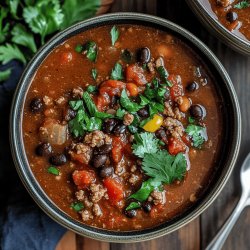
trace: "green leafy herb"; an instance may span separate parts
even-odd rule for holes
[[[129,199],[135,199],[141,202],[145,201],[148,198],[152,191],[156,190],[157,189],[162,185],[161,181],[158,180],[154,178],[151,178],[146,181],[143,182],[139,190],[135,193],[130,196]]]
[[[33,52],[35,53],[37,50],[37,48],[35,42],[34,37],[31,33],[26,30],[25,26],[21,25],[22,24],[17,24],[13,29],[11,33],[12,35],[12,42],[13,42],[19,45],[22,45],[28,48]]]
[[[69,130],[74,136],[75,137],[83,136],[85,132],[87,129],[85,123],[85,122],[89,120],[86,113],[83,109],[79,109],[81,110],[78,110],[77,115],[73,119],[69,121]]]
[[[8,79],[11,73],[11,69],[10,68],[3,71],[0,71],[0,82],[4,81]]]
[[[164,184],[171,184],[173,181],[178,180],[182,180],[186,172],[186,159],[184,155],[180,153],[175,156],[171,155],[165,150],[161,150],[157,152],[149,154],[145,154],[144,157],[142,165],[142,169],[144,170],[145,174],[156,179]]]
[[[128,131],[129,130],[131,134],[134,134],[138,132],[138,128],[137,127],[133,125],[129,125],[128,127]]]
[[[95,62],[97,57],[98,50],[97,49],[97,44],[93,41],[88,41],[84,46],[84,52],[86,52],[86,56],[90,61]]]
[[[73,100],[75,101],[69,101],[69,104],[72,109],[76,111],[77,110],[80,108],[83,108],[83,101],[81,100],[75,100],[77,101]]]
[[[3,27],[3,20],[7,17],[8,11],[6,8],[1,7],[0,10],[0,44],[4,42],[5,41],[8,34],[9,28],[9,23],[6,23],[5,27],[4,25]]]
[[[91,97],[88,92],[84,92],[83,95],[83,99],[88,110],[91,116],[95,116],[97,112],[98,112],[96,107]]]
[[[93,68],[91,71],[92,76],[95,81],[97,78],[97,73],[98,75],[97,70],[96,68]]]
[[[131,202],[126,208],[125,210],[128,211],[129,210],[136,209],[141,207],[139,203],[137,202]]]
[[[159,103],[153,102],[152,101],[149,105],[149,113],[151,118],[154,114],[160,113],[158,112],[163,112],[164,110],[164,105]]]
[[[139,127],[143,128],[146,123],[152,119],[151,115],[150,117],[149,117],[145,119],[140,122]]]
[[[5,64],[14,59],[16,59],[20,61],[24,64],[26,63],[26,60],[23,54],[16,45],[11,45],[7,43],[8,44],[0,46],[0,62],[2,62],[2,64]]]
[[[143,106],[144,106],[150,103],[150,100],[145,97],[146,96],[140,95],[140,101],[141,99],[140,105]]]
[[[157,69],[158,72],[164,84],[167,84],[167,86],[172,87],[172,83],[169,81],[168,81],[167,77],[168,79],[169,74],[165,67],[163,66],[159,66]]]
[[[81,44],[77,44],[75,48],[75,50],[77,53],[81,53],[83,49],[83,46]]]
[[[131,63],[132,59],[132,53],[127,49],[126,49],[122,52],[121,57],[121,59],[127,63]]]
[[[86,90],[88,93],[92,93],[97,92],[97,86],[93,85],[89,85],[86,89]]]
[[[95,116],[98,118],[103,119],[109,118],[113,118],[114,116],[114,115],[103,112],[97,112]]]
[[[250,7],[250,3],[249,0],[242,0],[244,1],[240,1],[238,4],[234,5],[234,8],[239,9],[243,9],[249,7]]]
[[[78,212],[84,209],[84,206],[82,202],[74,202],[76,203],[72,203],[71,206],[76,212]]]
[[[192,145],[195,147],[200,148],[202,144],[206,141],[207,141],[207,135],[206,128],[201,126],[191,124],[187,126],[186,130],[185,130],[187,134],[191,137],[192,141]]]
[[[149,154],[156,153],[159,149],[158,141],[159,141],[154,135],[153,133],[145,132],[142,133],[134,135],[134,142],[132,146],[133,152],[136,155],[141,158],[143,158],[145,154]]]
[[[50,166],[47,170],[48,173],[58,176],[60,173],[60,172],[56,167],[52,166]]]
[[[190,116],[188,117],[188,121],[191,125],[192,124],[195,122],[195,118],[194,118]]]
[[[117,118],[122,120],[126,112],[124,109],[118,108],[116,112],[116,116]]]
[[[91,117],[86,123],[86,128],[89,132],[92,131],[97,130],[101,130],[102,124],[102,120],[99,118],[95,117]]]
[[[117,27],[115,26],[113,26],[110,32],[112,45],[113,47],[115,44],[115,43],[119,37],[119,31]]]
[[[64,14],[64,18],[63,22],[61,26],[61,30],[64,29],[77,22],[91,17],[95,15],[97,11],[101,4],[101,0],[66,0],[62,1],[64,2],[62,6],[62,10]]]
[[[139,105],[139,104],[132,101],[131,101],[127,95],[126,90],[123,90],[121,94],[120,103],[123,108],[130,112],[136,112],[144,106]]]
[[[120,80],[124,79],[123,75],[122,66],[120,63],[116,63],[114,67],[111,72],[111,79],[116,80]]]
[[[8,3],[9,1],[10,12],[12,16],[16,19],[20,19],[19,18],[17,15],[17,9],[20,2],[20,0],[9,0]]]

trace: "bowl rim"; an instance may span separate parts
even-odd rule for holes
[[[230,31],[220,23],[215,13],[216,18],[213,18],[212,13],[210,13],[201,1],[205,1],[203,0],[186,0],[186,2],[202,23],[216,35],[225,43],[232,48],[237,51],[245,55],[246,55],[250,56],[250,41],[246,40],[241,37]],[[210,5],[209,0],[205,0],[209,3]]]
[[[165,19],[150,15],[127,12],[118,12],[120,13],[107,14],[89,19],[76,24],[57,34],[44,45],[36,54],[27,66],[17,86],[12,103],[10,118],[10,139],[11,151],[17,171],[21,180],[29,193],[41,209],[48,215],[58,223],[67,228],[81,235],[98,240],[112,242],[135,242],[153,239],[174,231],[187,224],[201,214],[216,198],[226,183],[232,171],[238,155],[241,138],[241,118],[240,109],[236,93],[232,83],[226,71],[223,66],[217,58],[206,45],[188,31],[176,24]],[[42,189],[31,172],[25,153],[22,136],[22,114],[25,96],[33,76],[36,71],[34,68],[38,64],[40,59],[55,47],[71,35],[85,27],[96,26],[103,23],[116,24],[117,20],[121,20],[125,23],[131,21],[145,22],[164,27],[186,39],[201,51],[213,65],[217,70],[225,85],[228,91],[233,108],[234,120],[234,125],[232,149],[232,153],[227,161],[228,165],[225,175],[221,177],[220,181],[218,180],[210,193],[205,197],[203,202],[189,213],[181,220],[174,223],[167,227],[145,229],[140,231],[118,232],[104,230],[82,224],[73,219],[60,210],[47,196]],[[26,86],[26,92],[24,92]]]

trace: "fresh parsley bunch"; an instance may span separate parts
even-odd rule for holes
[[[62,30],[79,21],[94,16],[101,3],[101,0],[66,0],[62,1],[58,0],[2,0],[0,6],[0,63],[5,64],[14,59],[20,61],[24,66],[29,61],[40,46],[44,44],[49,37],[56,32]],[[0,72],[0,81],[4,81],[9,78],[11,72],[11,68],[9,68]]]

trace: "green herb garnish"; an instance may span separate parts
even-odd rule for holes
[[[117,27],[115,26],[113,26],[110,32],[112,45],[113,47],[115,44],[115,43],[119,37],[119,31]]]
[[[84,209],[84,206],[82,202],[76,202],[71,204],[71,208],[72,208],[77,212],[78,212]]]
[[[97,73],[98,75],[97,70],[98,69],[94,68],[91,70],[91,74],[94,80],[98,79],[97,78]]]
[[[97,48],[97,44],[93,41],[88,41],[83,47],[84,52],[86,52],[86,56],[90,61],[95,62],[97,57],[98,50]]]
[[[60,173],[60,172],[56,167],[52,166],[50,166],[47,170],[48,173],[58,176]]]
[[[92,93],[97,92],[97,86],[93,85],[89,85],[86,89],[86,90],[88,93]]]
[[[139,190],[135,193],[130,196],[129,195],[129,199],[135,199],[141,202],[145,201],[148,198],[152,191],[156,190],[157,189],[162,185],[160,181],[154,178],[151,178],[146,181],[143,182]]]
[[[8,79],[11,73],[11,68],[9,68],[9,69],[1,71],[0,72],[0,82],[4,81]]]
[[[123,108],[130,112],[136,112],[144,106],[139,105],[139,104],[132,101],[131,101],[127,95],[126,90],[122,90],[121,94],[120,103]]]
[[[172,83],[167,79],[169,75],[169,74],[165,67],[163,66],[159,66],[157,69],[158,72],[164,84],[165,84],[169,87],[172,87]]]
[[[195,122],[195,118],[194,118],[190,116],[188,117],[188,121],[191,125],[192,124]]]
[[[13,45],[8,44],[0,46],[0,62],[2,62],[2,64],[5,64],[14,59],[21,61],[24,64],[26,64],[26,59],[23,54],[17,46],[13,44]]]
[[[234,5],[234,8],[239,9],[243,9],[249,7],[250,7],[250,3],[249,0],[243,0],[241,1],[237,4]]]
[[[81,44],[77,44],[75,48],[75,50],[77,53],[81,53],[83,49],[83,46]]]
[[[145,154],[147,154],[156,153],[159,149],[158,143],[159,141],[154,135],[153,133],[145,132],[142,133],[134,135],[134,142],[132,146],[133,152],[136,155],[141,158],[143,158]]]
[[[124,109],[118,108],[116,112],[116,117],[119,119],[123,120],[123,118],[126,112]]]
[[[125,210],[128,211],[129,210],[136,209],[141,207],[139,203],[137,202],[131,202],[126,208]]]
[[[200,148],[203,143],[208,139],[207,135],[206,128],[201,126],[191,124],[187,126],[186,130],[185,130],[187,134],[191,137],[192,141],[192,145],[197,148]]]
[[[116,80],[120,80],[124,79],[123,75],[122,66],[120,63],[116,63],[114,67],[111,72],[111,79]]]

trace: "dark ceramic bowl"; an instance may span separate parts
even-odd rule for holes
[[[188,223],[202,213],[214,200],[219,194],[229,177],[235,163],[239,148],[241,136],[241,122],[239,106],[233,85],[227,73],[220,62],[210,50],[199,40],[190,33],[177,25],[164,19],[147,15],[132,13],[119,13],[101,16],[79,23],[63,31],[55,36],[43,47],[39,51],[28,65],[18,85],[13,102],[10,123],[10,138],[13,158],[19,175],[26,188],[38,205],[53,219],[65,227],[79,234],[99,240],[117,242],[134,242],[152,239],[174,231]],[[70,37],[78,33],[94,27],[101,26],[107,24],[138,24],[153,27],[165,31],[170,32],[181,39],[196,51],[208,66],[218,83],[217,90],[224,104],[224,115],[225,123],[223,142],[223,146],[216,173],[209,186],[204,192],[201,198],[191,207],[180,215],[160,225],[153,228],[143,230],[123,232],[100,229],[85,225],[71,218],[61,210],[49,199],[36,180],[30,168],[25,152],[22,133],[22,118],[25,98],[34,75],[38,67],[48,54],[57,46]]]
[[[210,4],[208,0],[186,0],[187,3],[205,27],[209,29],[214,35],[220,39],[226,44],[235,50],[245,55],[246,55],[250,56],[250,41],[245,38],[230,31],[226,28],[219,22],[217,17],[211,8]]]

